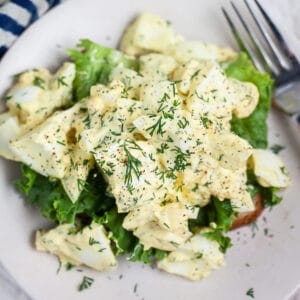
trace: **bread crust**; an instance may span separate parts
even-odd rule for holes
[[[235,218],[231,227],[230,230],[233,230],[239,228],[239,227],[247,225],[253,222],[260,216],[264,209],[263,200],[261,194],[257,193],[253,199],[254,204],[255,206],[255,210],[251,212],[243,213],[240,214]]]

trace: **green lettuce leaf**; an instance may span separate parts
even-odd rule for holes
[[[211,240],[218,242],[220,251],[223,253],[226,253],[226,250],[232,246],[231,240],[230,238],[223,235],[222,230],[218,229],[213,229],[212,231],[204,233],[202,233],[202,235]]]
[[[261,188],[261,192],[263,199],[265,209],[267,207],[272,207],[278,204],[282,201],[282,197],[278,196],[277,193],[277,192],[281,189],[273,187],[268,187],[270,188]]]
[[[89,95],[90,87],[98,83],[107,84],[111,70],[120,63],[123,63],[125,67],[137,70],[138,68],[138,61],[134,59],[128,58],[122,53],[116,50],[99,45],[87,39],[83,39],[77,46],[80,50],[71,49],[67,50],[68,54],[73,60],[76,66],[76,74],[73,86],[74,88],[74,97],[75,102]]]
[[[121,254],[130,253],[131,255],[128,259],[133,262],[138,261],[144,262],[146,264],[151,264],[153,261],[153,259],[160,260],[166,256],[168,252],[167,251],[151,248],[146,251],[141,243],[140,245],[138,238],[135,237],[131,231],[128,231],[121,226],[126,215],[127,214],[118,213],[116,207],[114,207],[108,211],[101,217],[93,220],[99,223],[103,224],[110,233],[110,237],[114,242],[116,247],[114,252],[117,254]]]
[[[217,229],[223,230],[225,233],[229,230],[232,224],[232,217],[234,213],[233,209],[231,205],[230,200],[221,201],[214,197],[212,197],[210,203],[205,206],[200,208],[198,215],[196,219],[189,219],[189,225],[191,232],[197,231],[198,228],[211,226],[209,224],[213,222],[217,224]]]
[[[282,201],[282,197],[278,196],[277,193],[280,189],[279,188],[271,187],[262,187],[258,182],[255,175],[252,170],[248,170],[247,173],[247,188],[253,198],[257,193],[260,193],[263,199],[263,203],[265,208],[268,207],[273,207],[273,206],[278,204]]]
[[[202,233],[203,237],[204,236],[219,243],[220,251],[225,253],[228,248],[232,246],[230,238],[223,235],[223,232],[227,232],[230,228],[233,222],[232,217],[234,213],[230,200],[225,200],[221,201],[214,197],[212,197],[210,203],[205,206],[200,208],[197,218],[189,220],[189,227],[192,232],[196,232],[203,227],[209,227],[212,222],[216,224],[216,228],[211,228],[210,232]]]
[[[114,242],[116,247],[115,251],[117,255],[118,254],[131,253],[133,250],[138,240],[132,233],[133,232],[128,231],[121,226],[126,215],[127,214],[122,214],[117,212],[117,208],[114,207],[108,211],[106,211],[102,217],[94,219],[97,222],[103,224],[110,233],[110,237]]]
[[[74,223],[76,214],[84,214],[90,217],[96,216],[111,208],[114,204],[114,199],[109,197],[105,194],[106,188],[106,184],[97,170],[93,170],[91,171],[85,187],[77,201],[73,204],[65,192],[59,180],[52,180],[37,173],[25,165],[22,165],[22,178],[16,181],[16,185],[22,194],[24,194],[28,203],[37,205],[40,209],[42,215],[51,220],[61,223]]]
[[[132,254],[131,255],[128,260],[133,262],[140,261],[146,264],[152,264],[152,249],[144,250],[143,244],[137,243],[133,250]]]
[[[267,148],[268,143],[267,140],[267,126],[266,122],[271,104],[271,98],[273,83],[273,81],[267,73],[260,73],[254,66],[246,54],[242,53],[237,58],[237,59],[227,66],[225,70],[227,76],[243,81],[251,82],[257,86],[260,96],[258,105],[252,114],[248,118],[240,119],[233,117],[231,124],[231,130],[241,137],[246,139],[255,148]]]
[[[158,261],[161,260],[167,256],[169,252],[168,251],[152,248],[145,250],[144,249],[143,245],[138,242],[135,246],[133,251],[131,255],[128,260],[133,262],[140,261],[146,264],[152,264],[154,260]]]

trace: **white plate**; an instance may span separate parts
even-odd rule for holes
[[[121,260],[118,271],[110,274],[93,272],[84,268],[82,273],[75,270],[67,272],[63,270],[57,275],[58,262],[55,257],[35,251],[33,247],[33,232],[48,222],[40,217],[37,209],[28,206],[13,188],[12,181],[19,176],[18,166],[11,162],[0,160],[0,217],[1,233],[0,259],[24,289],[35,299],[81,299],[85,296],[89,299],[153,299],[187,299],[191,297],[201,299],[228,299],[232,300],[247,299],[246,291],[253,287],[256,299],[282,300],[297,284],[300,278],[300,207],[298,197],[300,179],[299,166],[299,144],[296,144],[296,134],[288,120],[276,112],[272,112],[270,123],[271,131],[271,144],[280,143],[287,147],[282,153],[292,176],[294,185],[284,193],[284,202],[270,213],[265,211],[265,221],[261,218],[258,223],[259,229],[253,239],[250,227],[232,233],[235,246],[227,253],[227,266],[215,272],[208,278],[200,282],[192,282],[151,268],[138,263],[131,263]],[[230,33],[221,15],[219,1],[190,1],[174,0],[170,1],[154,0],[145,1],[131,0],[120,1],[114,0],[72,0],[56,8],[35,24],[24,34],[5,56],[0,65],[0,95],[4,92],[11,82],[11,76],[28,68],[40,66],[55,68],[66,58],[65,48],[73,47],[80,38],[89,38],[108,46],[116,46],[124,27],[139,12],[148,11],[156,13],[171,21],[177,30],[188,38],[201,39],[222,44],[231,44]],[[95,279],[93,286],[81,293],[76,290],[84,274]],[[266,227],[271,237],[265,236],[264,231]],[[279,1],[277,1],[278,9],[273,10],[279,15]],[[266,6],[271,6],[271,1],[265,1]],[[135,293],[133,288],[137,283],[137,288]]]

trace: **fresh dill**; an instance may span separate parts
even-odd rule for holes
[[[246,295],[252,298],[256,298],[254,296],[254,290],[255,289],[251,288],[246,292]]]
[[[211,124],[212,126],[212,121],[210,120],[205,116],[201,116],[200,118],[203,125],[207,130]]]
[[[83,122],[88,130],[89,129],[91,128],[91,120],[90,115],[87,115],[85,119],[84,118]]]
[[[141,174],[139,168],[141,165],[141,161],[134,156],[133,155],[130,150],[137,150],[142,151],[142,150],[136,142],[132,140],[127,139],[124,144],[123,146],[126,156],[126,164],[125,179],[125,183],[127,186],[128,190],[132,192],[132,188],[133,188],[132,184],[133,176],[137,178],[139,178]]]
[[[165,150],[169,149],[169,147],[167,143],[162,143],[160,147],[161,148],[157,148],[157,153],[159,153],[163,154],[165,151]]]
[[[159,117],[159,119],[151,126],[146,129],[147,133],[148,131],[149,133],[152,137],[156,130],[157,135],[161,135],[161,136],[166,132],[163,129],[163,128],[166,123],[167,122],[163,122],[163,117]]]
[[[197,75],[198,77],[198,75],[200,71],[200,69],[197,70],[197,71],[193,73],[190,79],[191,80],[193,80]]]
[[[37,76],[36,76],[33,81],[33,84],[36,86],[40,87],[41,89],[45,89],[45,80],[44,80],[41,78]]]
[[[6,95],[4,99],[5,102],[10,101],[8,100],[12,99],[12,95]]]
[[[67,262],[65,266],[66,271],[68,271],[74,268],[75,267],[72,263],[68,262]]]
[[[63,86],[68,86],[68,85],[65,81],[65,76],[62,76],[57,78],[58,87]]]
[[[57,140],[57,143],[61,145],[66,146],[66,144],[64,142]]]
[[[174,170],[177,171],[184,171],[186,167],[191,165],[191,163],[189,161],[190,155],[189,151],[183,152],[180,148],[176,146],[176,147],[171,150],[171,151],[175,152],[176,155],[174,165]]]
[[[184,116],[182,120],[181,118],[177,123],[178,127],[182,129],[185,129],[189,124],[189,122]]]
[[[100,244],[100,242],[96,240],[92,237],[90,237],[89,240],[89,245],[91,245],[91,246],[96,244]]]
[[[79,286],[78,290],[81,291],[82,291],[88,288],[93,284],[94,280],[93,278],[86,276],[84,276],[82,281]]]
[[[81,190],[85,190],[85,191],[89,190],[87,188],[87,183],[86,181],[81,179],[77,179],[77,186],[79,191]]]
[[[277,144],[274,145],[270,148],[273,153],[277,154],[281,152],[281,151],[285,149],[285,147],[281,145]]]

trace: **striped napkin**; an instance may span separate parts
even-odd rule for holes
[[[3,55],[13,43],[22,33],[26,28],[44,14],[48,10],[55,5],[59,4],[62,0],[14,0],[6,1],[0,0],[0,59]]]

